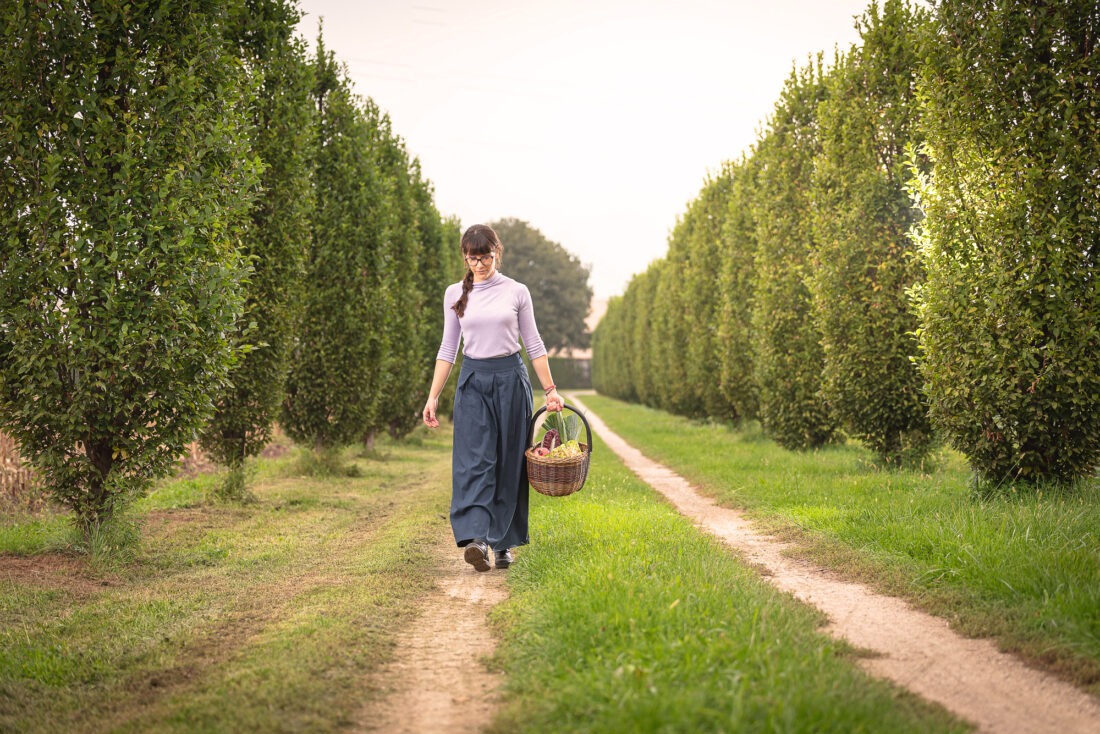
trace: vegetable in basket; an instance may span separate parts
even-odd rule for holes
[[[583,451],[580,446],[579,439],[581,424],[577,415],[573,414],[566,416],[558,412],[549,414],[543,424],[544,433],[535,451],[536,455],[554,458],[562,458],[581,455]]]

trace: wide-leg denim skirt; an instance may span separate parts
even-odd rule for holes
[[[454,404],[454,434],[452,458],[452,496],[450,519],[456,543],[461,547],[476,539],[483,539],[497,551],[528,543],[529,489],[525,457],[527,434],[532,413],[532,392],[528,374],[519,352],[505,357],[486,359],[464,358],[458,381]]]

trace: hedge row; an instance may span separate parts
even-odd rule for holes
[[[731,420],[759,418],[766,433],[788,448],[813,448],[842,431],[863,441],[888,464],[919,460],[939,432],[968,456],[981,480],[1069,481],[1092,475],[1100,461],[1100,294],[1096,274],[1100,211],[1100,55],[1095,48],[1100,22],[1094,2],[1018,3],[1007,0],[945,0],[924,11],[900,0],[871,5],[857,23],[862,40],[825,68],[820,58],[791,75],[767,125],[748,155],[711,176],[669,236],[669,253],[632,280],[623,296],[613,299],[594,336],[593,383],[602,392],[692,416]]]
[[[294,0],[60,0],[48,3],[13,0],[0,13],[0,187],[6,198],[0,218],[0,426],[14,437],[56,499],[71,507],[85,532],[111,517],[171,467],[196,435],[219,461],[236,468],[262,448],[278,415],[292,437],[323,448],[368,439],[380,429],[402,434],[413,426],[439,337],[438,295],[461,274],[457,227],[434,210],[431,188],[378,108],[352,95],[348,80],[322,42],[311,62],[294,30],[300,15]]]

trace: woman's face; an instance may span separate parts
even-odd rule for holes
[[[495,271],[496,261],[494,251],[489,253],[480,255],[468,254],[465,257],[467,265],[473,273],[474,277],[474,282],[480,282],[486,280],[492,276]]]

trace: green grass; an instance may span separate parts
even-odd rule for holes
[[[65,519],[56,517],[0,522],[0,552],[9,554],[0,577],[0,731],[334,731],[350,727],[381,693],[366,684],[392,652],[394,631],[411,622],[418,602],[431,583],[431,544],[447,531],[450,431],[442,430],[379,446],[369,457],[344,454],[356,471],[305,477],[294,454],[256,464],[256,504],[226,505],[210,501],[219,477],[206,475],[162,483],[132,510],[143,537],[131,558],[102,564],[52,550],[64,546]],[[821,615],[774,589],[655,495],[620,464],[598,440],[591,478],[582,493],[557,499],[532,494],[532,539],[508,574],[512,596],[491,615],[502,642],[491,663],[506,673],[506,699],[492,731],[959,731],[965,728],[939,709],[861,672],[857,653],[820,632]],[[1054,651],[1057,662],[1094,661],[1097,604],[1096,496],[1014,497],[977,503],[970,499],[965,468],[949,453],[928,473],[879,472],[855,446],[804,455],[787,453],[755,434],[699,424],[593,396],[584,399],[626,438],[729,503],[744,506],[767,527],[800,540],[803,551],[969,624]]]
[[[872,455],[857,445],[836,446],[805,453],[788,452],[762,437],[758,431],[697,422],[599,396],[585,396],[583,401],[623,438],[687,478],[724,505],[744,508],[766,529],[801,543],[801,552],[946,618],[966,634],[995,637],[1004,646],[1100,695],[1100,482],[1085,483],[1074,492],[1020,492],[982,500],[970,490],[970,472],[957,453],[939,451],[924,471],[888,471],[875,467]]]
[[[821,615],[772,588],[715,541],[701,533],[625,469],[597,439],[590,479],[581,493],[559,499],[532,495],[532,541],[509,572],[512,595],[492,616],[505,638],[493,661],[506,674],[508,703],[492,732],[737,732],[770,731],[920,732],[965,730],[944,712],[861,672],[845,645],[820,633]]]
[[[4,551],[39,555],[9,563],[34,564],[34,574],[0,574],[0,731],[320,731],[342,730],[377,693],[363,688],[366,677],[391,655],[393,633],[412,618],[418,598],[431,584],[432,557],[425,551],[445,526],[449,481],[449,436],[439,433],[407,444],[386,444],[371,461],[347,453],[361,476],[318,479],[296,475],[294,457],[260,461],[254,486],[259,502],[243,506],[211,504],[207,499],[218,478],[209,476],[165,482],[135,507],[131,517],[142,525],[142,540],[131,560],[97,565],[80,556],[43,553],[56,547],[57,532],[34,529],[33,523],[6,523]]]

